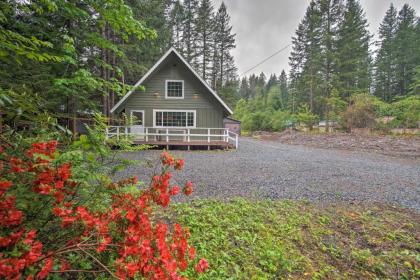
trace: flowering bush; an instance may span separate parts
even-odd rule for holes
[[[85,182],[77,180],[70,162],[63,163],[58,160],[57,141],[33,143],[32,146],[20,154],[16,150],[0,148],[0,278],[13,279],[44,279],[53,273],[64,274],[70,278],[82,273],[95,278],[105,274],[121,279],[141,277],[148,279],[184,279],[181,275],[191,264],[195,258],[195,248],[188,244],[189,229],[174,223],[172,231],[168,225],[157,220],[155,213],[157,206],[167,207],[172,197],[180,193],[180,186],[170,184],[171,169],[180,170],[184,167],[184,160],[175,159],[167,152],[162,153],[160,160],[162,167],[161,172],[153,177],[149,186],[141,190],[133,191],[133,186],[137,187],[139,183],[137,177],[108,183],[101,188],[109,194],[103,203],[110,206],[102,210],[92,209],[84,199],[86,195]],[[202,273],[209,267],[206,260],[200,259],[195,267],[196,273]],[[188,196],[192,191],[192,182],[186,182],[183,192]],[[96,190],[89,190],[92,195]]]

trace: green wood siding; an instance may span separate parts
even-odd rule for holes
[[[124,103],[120,108],[120,111],[125,109],[128,116],[132,110],[145,110],[145,127],[153,127],[153,109],[161,109],[168,110],[172,109],[179,110],[196,110],[196,126],[208,128],[222,128],[225,111],[222,105],[216,99],[200,82],[182,62],[175,55],[170,55],[143,84],[146,90],[136,90]],[[165,90],[166,80],[184,80],[184,99],[165,99]]]

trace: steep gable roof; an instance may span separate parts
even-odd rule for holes
[[[170,54],[174,53],[187,67],[194,75],[207,89],[216,99],[224,108],[229,114],[233,114],[233,111],[229,107],[220,97],[201,77],[191,66],[177,51],[175,48],[171,47],[149,70],[134,86],[115,106],[111,109],[111,113],[113,113],[121,106],[136,89],[138,87],[161,65]]]

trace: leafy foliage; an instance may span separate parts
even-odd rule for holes
[[[208,200],[202,201],[195,201],[191,204],[178,204],[173,206],[170,217],[176,217],[189,227],[192,233],[191,242],[196,245],[197,252],[209,260],[210,267],[207,273],[201,275],[200,279],[336,279],[344,278],[353,279],[397,278],[401,277],[409,279],[415,278],[419,275],[416,234],[419,230],[416,213],[389,207],[353,205],[341,206],[324,206],[292,201],[254,201],[237,199],[232,201],[224,202]]]
[[[186,242],[190,236],[189,230],[176,223],[171,233],[165,223],[159,222],[155,212],[157,206],[167,207],[171,198],[180,192],[179,185],[170,186],[171,169],[181,170],[184,164],[183,160],[174,158],[166,152],[161,155],[161,172],[153,176],[150,185],[139,183],[136,177],[115,182],[103,171],[109,157],[109,150],[94,138],[82,137],[75,142],[70,150],[60,153],[57,149],[57,141],[31,143],[30,148],[8,145],[0,146],[0,219],[0,246],[2,250],[0,257],[0,276],[9,280],[24,277],[44,279],[51,273],[60,273],[63,277],[70,278],[77,273],[78,277],[105,277],[110,276],[122,279],[141,277],[148,279],[183,279],[180,274],[195,257],[195,249]],[[207,260],[201,259],[194,268],[199,274],[208,268]],[[190,195],[192,191],[192,182],[186,182],[183,193]]]

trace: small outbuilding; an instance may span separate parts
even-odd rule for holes
[[[235,133],[239,135],[241,134],[241,121],[234,119],[230,117],[225,117],[223,121],[224,125],[224,128],[229,129],[229,131]]]

